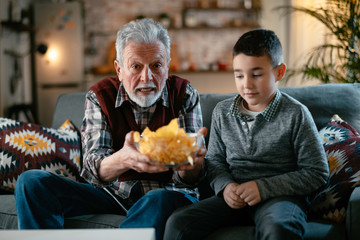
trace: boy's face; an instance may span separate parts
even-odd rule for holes
[[[233,58],[233,66],[236,86],[239,93],[244,100],[244,105],[249,111],[262,112],[267,107],[275,95],[277,89],[278,81],[282,79],[285,73],[286,66],[283,63],[273,68],[270,58],[267,56],[254,57],[256,56],[248,56],[244,54],[239,54]]]

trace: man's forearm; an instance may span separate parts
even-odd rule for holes
[[[117,153],[114,153],[114,154],[103,159],[99,167],[98,172],[100,179],[105,182],[110,182],[114,180],[120,175],[125,172],[129,170],[129,168],[126,168],[125,165],[115,159]],[[118,162],[115,165],[114,162]]]

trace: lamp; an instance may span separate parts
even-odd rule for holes
[[[41,43],[37,45],[36,50],[38,52],[43,55],[47,52],[48,48],[48,46],[46,44],[42,43]]]
[[[13,50],[4,49],[4,53],[11,56],[15,58],[23,58],[27,56],[32,52],[30,51],[22,54]],[[38,52],[43,55],[47,52],[48,48],[47,44],[41,43],[36,46],[36,52]]]

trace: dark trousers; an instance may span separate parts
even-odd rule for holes
[[[58,176],[46,171],[38,170],[30,170],[21,174],[17,181],[15,192],[16,205],[18,217],[18,224],[20,229],[59,229],[64,228],[64,218],[69,217],[78,216],[88,214],[105,214],[103,213],[124,215],[126,214],[110,195],[104,191],[89,184],[76,182],[63,177]],[[156,231],[156,239],[162,239],[166,220],[175,209],[191,204],[198,201],[196,198],[181,192],[171,191],[163,189],[158,189],[150,191],[139,199],[128,211],[126,220],[121,223],[120,228],[146,228],[153,227]]]
[[[251,207],[248,206],[237,210],[230,208],[222,198],[215,196],[183,208],[179,209],[172,214],[167,221],[164,237],[164,240],[183,239],[189,240],[194,239],[198,240],[203,239],[220,227],[247,224],[255,224],[255,228],[254,239],[292,240],[302,239],[305,232],[307,214],[305,213],[307,205],[305,200],[292,197],[281,197],[268,200]]]
[[[66,178],[58,176],[46,171],[38,170],[28,170],[21,174],[17,181],[15,189],[15,196],[18,219],[18,223],[19,229],[60,229],[64,228],[64,221],[65,217],[70,217],[88,214],[112,213],[124,215],[126,214],[110,195],[109,195],[102,190],[89,184],[76,182]]]

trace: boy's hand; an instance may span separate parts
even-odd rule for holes
[[[228,205],[230,207],[234,209],[239,209],[244,207],[245,205],[246,207],[246,202],[237,194],[236,193],[237,189],[240,185],[236,183],[229,183],[225,188],[223,192],[223,196],[225,201]]]
[[[250,181],[239,185],[237,188],[236,193],[240,198],[244,200],[244,202],[250,206],[254,206],[255,205],[261,201],[261,199],[258,187],[255,181]]]

